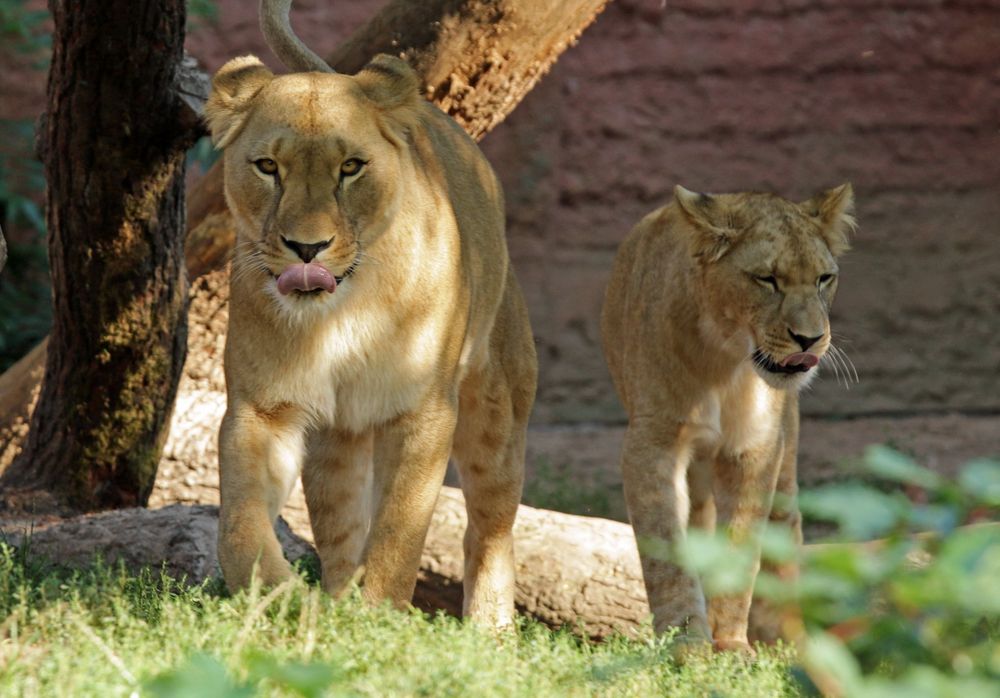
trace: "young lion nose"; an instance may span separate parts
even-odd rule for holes
[[[324,242],[316,243],[304,243],[286,239],[284,236],[280,236],[283,244],[294,252],[303,262],[308,263],[312,261],[320,252],[330,246],[334,238],[332,238]]]
[[[802,351],[806,351],[817,342],[821,339],[823,335],[813,337],[809,337],[797,334],[790,329],[788,331],[792,339],[801,347]]]

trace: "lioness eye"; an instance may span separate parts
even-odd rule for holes
[[[278,170],[278,165],[274,160],[267,158],[263,158],[255,161],[254,163],[258,170],[267,175],[274,175]]]
[[[778,289],[778,285],[776,277],[772,275],[768,276],[755,276],[754,279],[763,286],[768,287],[775,291],[779,290]]]
[[[352,158],[343,162],[340,169],[342,176],[351,176],[357,174],[362,168],[364,164],[360,159]]]
[[[818,277],[817,286],[822,287],[826,285],[833,280],[834,276],[833,274],[823,274]]]

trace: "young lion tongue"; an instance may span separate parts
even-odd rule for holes
[[[320,264],[314,262],[289,265],[276,280],[279,292],[284,295],[296,290],[305,292],[319,289],[323,289],[332,294],[336,287],[336,281],[330,272]]]
[[[780,362],[782,366],[803,366],[807,368],[811,368],[817,365],[819,361],[818,357],[814,354],[807,352],[793,353]]]

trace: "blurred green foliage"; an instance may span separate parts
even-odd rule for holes
[[[776,564],[797,560],[802,568],[796,584],[762,570],[754,595],[801,608],[805,634],[803,661],[811,676],[829,693],[832,681],[845,696],[958,696],[972,698],[1000,695],[1000,522],[1000,460],[978,459],[965,464],[953,481],[918,464],[911,457],[885,446],[871,446],[854,465],[858,479],[804,491],[799,498],[803,515],[835,524],[836,533],[829,541],[797,551],[788,529],[769,527],[762,531],[762,559]],[[753,555],[749,547],[733,544],[724,535],[692,530],[684,543],[660,550],[700,577],[708,594],[722,594],[745,588],[752,568]]]

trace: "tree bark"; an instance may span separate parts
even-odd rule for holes
[[[428,0],[421,2],[394,0],[332,55],[331,64],[341,72],[355,72],[379,51],[403,55],[423,76],[426,94],[455,118],[477,140],[502,121],[603,9],[610,0]],[[185,246],[186,265],[191,279],[223,266],[236,236],[224,199],[222,164],[215,165],[188,195],[188,233]],[[9,465],[24,443],[46,352],[46,341],[0,377],[0,473]]]
[[[187,280],[183,254],[184,208],[184,158],[195,134],[176,88],[183,54],[186,8],[184,0],[52,0],[50,7],[54,21],[53,50],[42,151],[48,185],[47,210],[49,250],[53,287],[54,323],[48,343],[44,379],[24,449],[4,475],[4,486],[46,490],[63,506],[86,510],[144,504],[150,494],[186,352]]]

